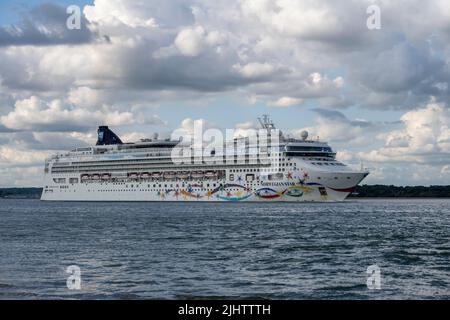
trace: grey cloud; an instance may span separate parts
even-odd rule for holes
[[[0,125],[0,133],[14,132],[15,131],[8,128],[1,124]]]
[[[69,30],[66,26],[66,20],[68,17],[65,7],[49,3],[44,3],[32,8],[29,12],[24,14],[21,21],[17,24],[9,26],[4,26],[0,27],[0,46],[23,45],[33,45],[38,46],[47,45],[70,44],[79,44],[91,42],[95,37],[88,27],[88,22],[82,14],[81,20],[81,29],[77,29]]]
[[[320,116],[327,119],[343,122],[347,123],[353,126],[365,127],[369,127],[374,126],[374,123],[368,121],[356,120],[351,120],[346,117],[342,112],[338,111],[319,108],[314,108],[316,109],[311,109]]]
[[[325,118],[331,119],[334,120],[341,120],[348,121],[348,118],[341,112],[333,110],[329,110],[320,108],[316,108],[311,110],[315,112]]]
[[[235,57],[231,56],[227,56],[223,58],[218,58],[212,51],[207,51],[202,53],[196,57],[189,57],[177,55],[161,59],[155,59],[141,53],[146,50],[137,50],[123,56],[122,64],[125,65],[122,85],[136,89],[147,90],[165,90],[169,89],[186,90],[191,90],[203,92],[213,92],[229,90],[246,85],[255,80],[246,79],[232,70],[233,63],[237,61]],[[264,81],[260,79],[256,81]]]

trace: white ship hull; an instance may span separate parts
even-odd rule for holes
[[[241,183],[233,181],[168,181],[149,181],[107,182],[103,181],[61,185],[49,185],[43,191],[41,200],[52,201],[173,201],[239,202],[313,202],[342,201],[351,193],[353,189],[368,173],[347,172],[339,174],[335,173],[327,179],[322,176],[323,183],[308,181],[300,181],[294,178],[273,182],[262,181],[253,183]]]

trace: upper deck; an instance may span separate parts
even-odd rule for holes
[[[137,164],[150,163],[171,164],[192,162],[199,163],[198,156],[205,158],[214,158],[216,163],[220,162],[230,164],[230,154],[234,160],[231,164],[255,163],[254,159],[260,159],[266,155],[274,157],[300,158],[310,162],[336,162],[335,158],[336,154],[326,142],[307,139],[308,135],[306,131],[301,133],[301,139],[287,138],[278,130],[268,118],[261,120],[262,130],[266,130],[266,134],[260,135],[234,138],[219,144],[203,143],[199,145],[192,140],[181,140],[159,139],[157,135],[152,139],[145,139],[132,143],[124,143],[106,126],[99,127],[97,145],[77,148],[68,152],[56,154],[46,161],[46,168],[50,164],[54,167],[62,167],[71,166],[84,167],[101,163],[106,165]],[[184,148],[185,153],[176,151],[175,148]]]

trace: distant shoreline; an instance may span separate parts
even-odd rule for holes
[[[405,198],[403,199],[412,198],[450,198],[450,185],[446,186],[404,186],[382,185],[364,185],[360,186],[357,186],[354,192],[348,197],[349,199],[382,198]],[[0,188],[0,198],[7,199],[39,199],[42,192],[42,188],[36,187],[17,187],[13,188]]]
[[[405,186],[383,185],[362,185],[356,187],[355,191],[348,198],[450,198],[450,185],[444,186],[440,185],[422,186]]]

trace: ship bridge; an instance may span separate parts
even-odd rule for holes
[[[286,152],[286,156],[291,157],[321,157],[333,159],[335,158],[336,154],[326,143],[316,142],[292,142],[285,145],[284,151]]]

